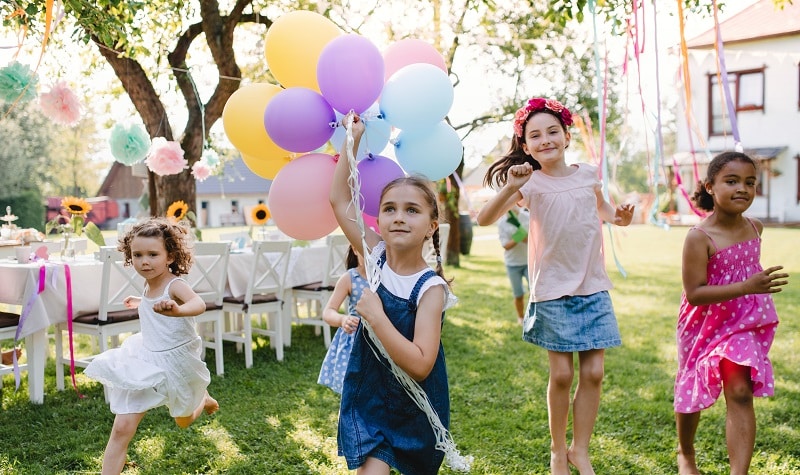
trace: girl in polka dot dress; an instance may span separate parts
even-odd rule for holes
[[[340,277],[323,311],[323,320],[332,327],[339,327],[332,340],[322,364],[318,382],[329,387],[338,393],[342,393],[343,382],[353,344],[353,339],[360,320],[355,307],[361,296],[363,289],[368,287],[365,268],[362,257],[354,251],[351,245],[346,256],[346,264],[348,271]],[[340,306],[348,298],[347,312],[343,314],[339,313]]]
[[[711,161],[705,181],[699,184],[693,198],[699,208],[712,212],[698,225],[689,230],[685,239],[682,264],[683,292],[677,327],[677,337],[679,366],[674,389],[674,405],[678,437],[678,470],[680,475],[699,474],[695,458],[694,439],[702,410],[712,406],[722,392],[727,403],[726,438],[732,475],[747,474],[754,449],[756,428],[753,397],[773,396],[774,386],[773,371],[768,355],[778,322],[771,294],[778,292],[787,284],[788,274],[779,273],[781,266],[761,268],[760,257],[762,222],[742,215],[752,204],[756,191],[756,164],[749,156],[738,152],[723,152]]]

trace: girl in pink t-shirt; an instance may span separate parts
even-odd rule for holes
[[[679,475],[699,474],[695,459],[694,438],[702,410],[711,406],[724,391],[727,407],[726,436],[731,475],[747,475],[754,448],[756,427],[753,396],[771,396],[774,389],[773,369],[768,354],[779,321],[771,296],[787,284],[788,274],[780,273],[781,265],[764,270],[760,265],[761,234],[763,226],[759,221],[742,216],[756,197],[756,163],[747,155],[737,152],[723,152],[710,162],[705,182],[699,183],[693,199],[701,209],[713,212],[687,233],[684,246],[682,275],[684,288],[677,325],[678,360],[679,366],[674,389],[674,404],[679,445],[677,460]]]
[[[598,411],[604,368],[604,349],[622,344],[608,291],[612,286],[605,270],[602,248],[600,220],[624,226],[631,222],[633,210],[632,205],[611,206],[604,198],[596,167],[588,164],[567,165],[564,152],[572,139],[567,127],[573,123],[570,111],[555,99],[534,98],[516,112],[514,123],[515,136],[509,152],[489,168],[484,181],[488,185],[497,185],[501,189],[481,210],[477,218],[478,224],[487,225],[495,222],[517,203],[530,209],[530,223],[528,241],[528,266],[531,288],[528,311],[523,323],[523,339],[548,350],[549,378],[547,395],[551,441],[551,474],[570,475],[570,463],[583,475],[594,474],[588,451],[589,443]],[[573,442],[567,447],[566,435],[570,408],[570,394],[574,375],[573,358],[576,351],[579,359],[579,380],[574,397],[573,422]]]

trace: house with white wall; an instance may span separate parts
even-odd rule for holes
[[[786,3],[783,9],[777,8],[772,0],[760,0],[720,24],[727,78],[742,148],[760,164],[757,195],[747,214],[765,221],[783,223],[800,222],[800,81],[800,2]],[[676,155],[666,163],[672,174],[672,186],[676,188],[675,167],[679,170],[681,181],[687,193],[692,196],[697,179],[705,177],[707,165],[712,157],[721,152],[735,149],[732,123],[723,92],[716,51],[716,30],[712,29],[687,41],[690,79],[682,78],[688,84],[691,96],[691,119],[677,126]],[[694,214],[680,190],[674,190],[678,214],[691,221]],[[678,84],[675,93],[685,97],[681,104],[686,105],[684,84]],[[684,110],[680,110],[676,117],[685,118]],[[700,171],[697,178],[694,173],[696,167]]]

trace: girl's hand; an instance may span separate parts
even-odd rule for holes
[[[141,297],[131,296],[127,296],[123,301],[123,303],[125,307],[131,309],[137,309],[141,301]]]
[[[784,273],[776,274],[775,272],[782,270],[784,266],[773,266],[753,275],[743,282],[744,294],[755,294],[776,293],[782,290],[780,287],[788,284],[788,273]]]
[[[154,303],[153,310],[158,313],[167,316],[178,316],[179,304],[175,300],[170,299],[164,300]]]
[[[622,226],[626,226],[630,224],[632,220],[634,208],[634,205],[630,204],[622,204],[616,208],[614,223],[616,225]]]
[[[356,311],[371,324],[374,325],[376,321],[381,315],[385,317],[385,315],[382,302],[376,293],[375,293],[369,289],[364,289],[360,298],[356,306]]]
[[[349,315],[342,315],[341,327],[346,333],[351,334],[355,332],[358,326],[360,319],[356,317]]]
[[[526,162],[526,163],[511,166],[508,171],[507,182],[507,186],[512,186],[518,189],[527,182],[533,172],[531,164]]]
[[[353,112],[351,112],[344,116],[341,122],[342,126],[346,127],[352,118],[351,130],[354,140],[359,140],[363,134],[365,130],[365,125],[358,115]]]

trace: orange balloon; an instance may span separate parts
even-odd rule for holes
[[[327,18],[314,12],[303,10],[298,10],[287,13],[275,20],[267,32],[265,38],[265,53],[267,65],[272,74],[284,88],[295,87],[304,87],[320,93],[317,77],[317,63],[323,49],[331,40],[342,34],[341,30]]]
[[[268,158],[258,158],[242,154],[242,158],[245,164],[252,172],[261,177],[272,181],[280,170],[291,161],[290,152],[286,152],[288,155]]]
[[[268,104],[276,94],[283,90],[280,86],[266,83],[257,83],[243,86],[233,93],[225,105],[222,116],[223,126],[226,134],[231,143],[243,154],[255,158],[265,159],[273,157],[289,156],[289,152],[276,145],[269,136],[264,125],[264,113]]]

